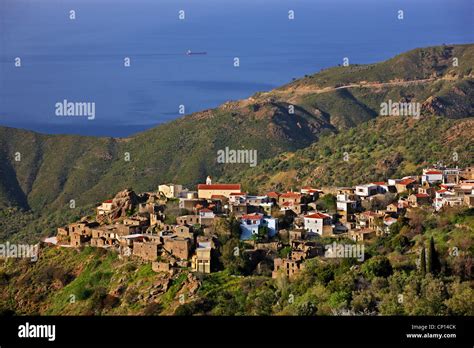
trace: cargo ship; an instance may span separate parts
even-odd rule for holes
[[[205,55],[208,53],[206,52],[194,52],[190,50],[187,50],[186,55]]]

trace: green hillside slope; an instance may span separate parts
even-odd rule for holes
[[[381,181],[394,177],[399,177],[420,173],[422,168],[439,162],[447,165],[463,167],[474,163],[474,119],[470,118],[458,120],[453,120],[441,117],[428,116],[417,119],[400,116],[377,117],[378,118],[336,135],[327,135],[309,147],[293,153],[282,154],[271,160],[267,160],[256,167],[230,176],[229,180],[242,182],[250,191],[269,189],[283,190],[306,185],[323,186],[350,186],[373,181]]]

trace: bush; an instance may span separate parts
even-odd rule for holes
[[[384,256],[376,256],[366,261],[362,266],[362,270],[365,275],[370,279],[374,277],[389,277],[392,273],[392,267],[389,260]]]
[[[86,287],[79,287],[76,292],[75,294],[77,299],[80,300],[85,300],[89,298],[92,294],[94,292],[90,289]]]

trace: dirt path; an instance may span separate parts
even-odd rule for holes
[[[426,79],[387,82],[355,83],[337,87],[326,87],[322,88],[310,87],[290,88],[283,90],[275,90],[261,94],[264,95],[273,95],[286,94],[290,93],[294,95],[315,94],[327,93],[335,91],[344,89],[357,88],[377,88],[395,86],[406,86],[426,83],[435,81],[440,80],[454,80],[451,78],[430,78]]]

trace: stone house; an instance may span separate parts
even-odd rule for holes
[[[276,192],[272,191],[267,193],[267,197],[270,199],[268,200],[274,204],[277,204],[279,202],[279,198],[280,194]]]
[[[382,219],[384,214],[375,212],[373,211],[366,211],[362,213],[357,215],[356,214],[357,222],[357,227],[362,229],[367,228],[377,230],[382,223],[381,220]]]
[[[290,242],[294,240],[301,240],[305,239],[306,235],[306,231],[303,229],[298,229],[296,230],[290,230],[289,233],[289,240]]]
[[[411,178],[405,178],[407,179],[403,179],[395,183],[395,186],[397,190],[397,193],[400,193],[405,192],[410,190],[413,191],[415,190],[417,186],[417,182],[415,179]]]
[[[418,188],[418,193],[421,194],[426,194],[430,196],[430,198],[434,198],[436,195],[436,190],[435,188],[428,185],[423,185]]]
[[[279,274],[283,274],[290,278],[292,278],[301,271],[304,267],[303,261],[299,260],[294,260],[287,258],[274,258],[274,269],[272,273],[272,278],[277,278]]]
[[[179,208],[181,209],[185,209],[189,211],[193,211],[195,210],[197,206],[205,206],[208,202],[204,199],[190,198],[180,198],[179,203]]]
[[[294,260],[302,260],[315,257],[319,255],[323,255],[323,247],[315,242],[313,241],[309,241],[295,240],[290,243],[292,250],[290,254],[290,258]]]
[[[462,170],[460,174],[463,179],[468,180],[474,180],[474,166],[469,166],[471,167],[467,167],[463,170]]]
[[[349,231],[349,237],[356,242],[360,242],[372,239],[377,235],[376,231],[372,229],[368,228],[363,228],[365,229],[357,229]]]
[[[423,193],[418,193],[416,194],[412,194],[407,197],[407,200],[411,206],[416,207],[420,206],[421,205],[427,205],[431,204],[431,198],[429,194]]]
[[[123,224],[127,226],[132,226],[139,227],[143,228],[149,226],[149,220],[147,217],[139,216],[133,216],[135,217],[126,218],[123,220]]]
[[[255,243],[254,248],[260,250],[268,250],[276,252],[280,249],[281,249],[282,245],[281,242],[277,241],[272,241],[274,242]]]
[[[231,204],[230,207],[230,212],[236,217],[240,217],[248,213],[248,205],[245,203],[237,203],[235,204]]]
[[[386,211],[389,213],[393,213],[398,214],[400,209],[397,204],[393,203],[392,203],[388,205],[387,204]]]
[[[57,239],[58,243],[70,243],[70,238],[69,227],[67,226],[63,227],[61,227],[57,229]]]
[[[292,192],[288,192],[283,194],[282,193],[279,197],[278,205],[283,205],[284,203],[288,203],[291,205],[297,205],[302,203],[302,196],[300,193]]]
[[[163,262],[156,261],[152,262],[152,270],[155,272],[171,272],[171,264],[168,262]]]
[[[188,225],[190,226],[201,223],[200,222],[200,216],[198,215],[183,215],[185,216],[180,216],[176,218],[176,223],[179,225]]]
[[[74,232],[70,234],[70,245],[76,247],[82,246],[90,240],[90,236],[76,232]]]
[[[193,229],[191,226],[181,225],[177,225],[174,230],[174,234],[178,237],[183,238],[187,238],[191,240],[192,241],[194,241],[194,236]]]
[[[133,244],[133,255],[137,256],[143,259],[151,261],[156,261],[158,255],[159,249],[159,245],[155,243],[151,242],[143,241],[144,242],[135,241]]]
[[[191,241],[186,238],[181,238],[174,236],[170,237],[164,238],[164,243],[163,248],[172,255],[180,259],[188,260],[190,257]]]
[[[468,206],[470,208],[474,207],[474,194],[469,194],[471,195],[465,195],[464,198],[464,205]]]

